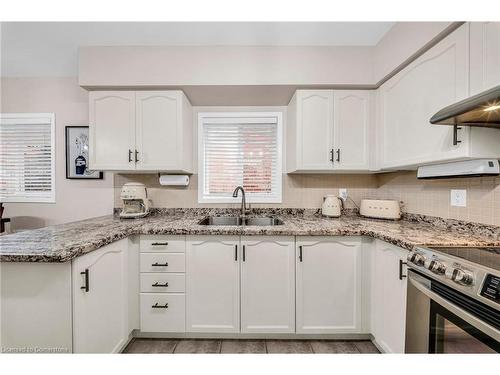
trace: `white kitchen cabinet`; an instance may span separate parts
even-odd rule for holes
[[[73,352],[78,353],[113,353],[119,351],[127,342],[129,333],[128,329],[129,325],[128,318],[129,305],[128,290],[128,267],[127,256],[128,240],[126,239],[111,244],[77,258],[72,263],[73,324]]]
[[[132,91],[91,91],[89,95],[89,163],[91,168],[97,170],[122,170],[126,171],[135,169],[134,157],[135,147],[135,93]]]
[[[192,111],[188,101],[182,91],[136,91],[136,147],[138,151],[138,160],[136,166],[136,170],[151,171],[161,170],[174,171],[191,171],[193,163],[192,136]]]
[[[485,131],[463,127],[458,131],[459,144],[453,145],[453,126],[431,125],[429,119],[440,109],[469,96],[469,25],[462,26],[406,67],[380,87],[378,94],[378,102],[380,125],[379,132],[381,136],[379,140],[381,169],[414,169],[417,165],[474,158],[494,158],[500,156],[500,132],[492,132],[490,128]]]
[[[334,90],[334,136],[333,140],[334,156],[334,168],[339,170],[346,171],[369,170],[370,166],[369,157],[369,152],[370,148],[369,141],[369,129],[371,118],[371,92],[364,90]]]
[[[239,236],[188,236],[186,244],[186,332],[208,332],[212,333],[227,332],[240,332],[240,313],[239,244]]]
[[[142,333],[159,332],[164,333],[168,332],[181,333],[185,332],[186,309],[185,284],[185,249],[186,245],[185,236],[155,235],[145,235],[140,237],[140,329]]]
[[[368,153],[369,149],[368,134],[370,115],[370,92],[360,90],[297,90],[289,103],[287,113],[287,167],[288,173],[299,172],[341,172],[369,170]]]
[[[376,240],[373,249],[374,253],[372,258],[371,283],[372,290],[371,297],[371,330],[377,344],[384,352],[393,353],[404,353],[406,318],[406,289],[407,285],[406,276],[406,266],[402,265],[400,271],[400,262],[406,262],[406,258],[408,251],[382,241]]]
[[[295,237],[287,237],[253,236],[251,237],[242,237],[241,242],[241,333],[295,333]]]
[[[334,111],[333,104],[333,90],[297,90],[291,100],[288,107],[287,126],[288,171],[291,172],[309,170],[313,171],[322,170],[331,170],[333,166],[332,161],[332,151]]]
[[[491,88],[500,85],[500,22],[471,22],[470,27],[470,94],[474,95]]]
[[[186,173],[193,173],[193,126],[191,105],[182,91],[176,90],[169,91],[93,91],[89,93],[89,128],[90,142],[89,146],[90,164],[91,169],[126,171],[136,171],[147,172],[162,171]]]
[[[361,237],[297,237],[296,244],[297,248],[296,299],[296,332],[307,334],[360,333],[362,329],[361,252]]]

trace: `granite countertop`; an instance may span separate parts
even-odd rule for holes
[[[197,224],[200,219],[209,214],[229,215],[238,212],[230,209],[170,209],[158,211],[146,218],[122,220],[112,215],[1,236],[0,241],[0,262],[64,262],[131,235],[145,234],[196,235],[285,235],[310,236],[361,235],[376,238],[410,250],[418,245],[451,246],[500,246],[500,227],[475,224],[416,215],[405,215],[403,220],[395,221],[363,218],[351,212],[339,218],[322,218],[316,210],[292,209],[263,209],[254,211],[252,215],[270,215],[280,217],[285,225],[260,227],[256,226],[237,227],[233,226],[205,226]]]

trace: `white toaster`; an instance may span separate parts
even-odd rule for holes
[[[396,220],[401,218],[400,202],[395,200],[362,199],[360,207],[360,215],[366,217],[388,219]]]

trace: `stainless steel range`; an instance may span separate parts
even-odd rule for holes
[[[405,352],[410,353],[491,353],[500,352],[500,247],[457,248],[451,247],[420,247],[408,254],[408,264],[407,318]]]

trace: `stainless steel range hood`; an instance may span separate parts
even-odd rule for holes
[[[435,114],[430,120],[430,124],[449,125],[455,126],[460,125],[500,128],[500,85],[491,89],[446,107]]]

